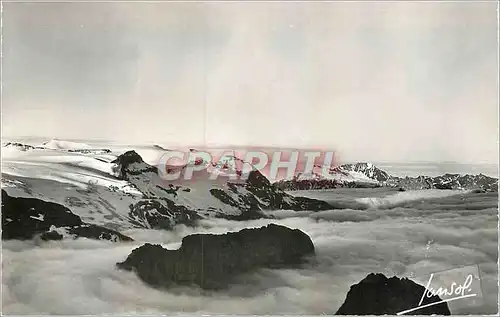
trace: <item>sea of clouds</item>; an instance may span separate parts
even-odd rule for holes
[[[453,314],[492,314],[497,312],[497,261],[498,241],[497,216],[498,194],[462,194],[450,191],[448,196],[422,191],[417,193],[400,193],[384,197],[358,198],[352,202],[372,204],[363,210],[354,209],[295,214],[289,211],[277,211],[273,213],[280,219],[239,222],[217,219],[205,220],[196,228],[178,227],[173,231],[145,230],[130,230],[125,233],[137,240],[130,244],[117,244],[83,239],[73,241],[51,242],[36,246],[33,242],[3,241],[2,305],[4,314],[44,313],[49,314],[152,313],[285,314],[334,314],[343,302],[351,285],[357,283],[371,272],[380,272],[390,276],[425,276],[431,273],[464,266],[478,264],[481,276],[482,299],[471,306],[465,300],[448,303]],[[303,230],[312,238],[316,248],[317,258],[302,269],[284,270],[264,270],[242,277],[241,282],[226,291],[210,292],[192,288],[179,288],[166,292],[153,289],[142,283],[134,273],[116,270],[115,263],[123,261],[132,250],[146,242],[158,243],[170,248],[177,248],[183,236],[197,232],[223,233],[249,227],[259,227],[272,222]],[[384,201],[382,208],[372,201]],[[392,208],[388,201],[394,201]]]

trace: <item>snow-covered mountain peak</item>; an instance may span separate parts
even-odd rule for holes
[[[89,149],[92,147],[87,144],[69,141],[62,140],[58,139],[52,139],[52,140],[42,143],[42,146],[49,149],[64,150],[78,150]]]
[[[142,158],[136,151],[132,150],[130,150],[118,156],[117,159],[112,162],[113,163],[117,164],[127,169],[130,165],[135,164],[143,164],[144,162]]]
[[[343,171],[360,173],[369,178],[377,181],[382,182],[386,181],[390,177],[388,173],[378,168],[370,162],[360,162],[352,164],[344,164],[337,167],[332,170],[341,172]]]

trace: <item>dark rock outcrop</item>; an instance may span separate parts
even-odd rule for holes
[[[157,174],[157,168],[148,164],[144,162],[142,158],[136,151],[130,150],[119,156],[115,159],[112,163],[116,164],[116,172],[119,179],[125,180],[129,180],[129,175],[138,175],[149,172]]]
[[[113,152],[109,149],[69,149],[65,151],[72,153],[89,154],[109,154]]]
[[[388,278],[382,274],[377,274],[371,273],[359,283],[352,286],[349,291],[344,302],[335,315],[396,315],[397,313],[418,307],[421,299],[425,291],[425,287],[414,282],[406,278],[401,279],[396,277]],[[434,314],[441,315],[451,315],[450,311],[446,302],[405,313],[408,315],[430,315]],[[431,297],[425,297],[420,307],[432,303],[441,301],[438,295]]]
[[[7,142],[3,144],[2,147],[11,148],[15,148],[21,151],[26,151],[38,149],[42,149],[40,147],[36,147],[31,145],[15,142]]]
[[[166,288],[176,285],[197,285],[204,289],[221,289],[227,287],[238,275],[256,270],[260,268],[278,268],[295,266],[303,263],[304,257],[314,255],[314,246],[308,235],[297,229],[292,229],[282,226],[271,224],[265,227],[246,229],[221,235],[205,234],[196,234],[187,236],[183,238],[181,247],[177,250],[167,250],[158,245],[146,244],[132,251],[125,261],[117,264],[117,268],[135,271],[144,282],[154,287],[161,288]]]
[[[103,239],[117,242],[120,241],[131,241],[134,240],[113,230],[99,226],[84,223],[79,216],[74,214],[66,207],[56,203],[43,201],[35,198],[13,197],[9,196],[5,190],[2,190],[2,240],[18,239],[19,240],[29,240],[39,236],[43,240],[60,240],[67,236],[74,238],[83,237],[94,239]]]
[[[182,205],[178,205],[171,200],[166,198],[158,198],[156,199],[144,199],[134,205],[130,205],[128,214],[130,222],[139,227],[155,229],[163,229],[170,230],[177,224],[182,224],[188,226],[194,226],[198,220],[202,217],[195,212]]]

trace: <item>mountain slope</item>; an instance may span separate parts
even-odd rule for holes
[[[29,240],[38,237],[44,240],[59,240],[66,236],[74,238],[83,237],[101,240],[109,240],[114,242],[123,241],[133,241],[132,239],[117,232],[100,226],[88,224],[81,221],[81,218],[74,214],[67,208],[59,204],[48,202],[34,198],[12,197],[7,194],[5,190],[2,190],[2,240],[14,239],[23,240]]]
[[[210,217],[219,217],[239,220],[258,219],[266,216],[259,211],[270,209],[321,210],[332,209],[332,205],[316,200],[291,196],[276,188],[258,171],[252,171],[245,182],[239,181],[233,182],[222,177],[215,180],[210,180],[208,172],[200,172],[194,180],[190,181],[180,180],[167,182],[159,176],[157,168],[146,163],[142,159],[135,151],[128,151],[112,162],[116,164],[117,178],[127,181],[145,196],[148,202],[156,206],[161,206],[174,213],[169,218],[182,218],[181,222],[185,223],[191,219],[197,219],[200,214]],[[135,217],[143,218],[141,214],[133,213]]]
[[[178,224],[190,225],[200,218],[217,217],[238,220],[255,219],[268,217],[261,211],[269,209],[310,210],[325,210],[334,208],[325,202],[301,197],[294,197],[276,188],[259,171],[253,171],[246,181],[231,182],[225,176],[212,181],[206,174],[191,181],[182,180],[167,182],[159,176],[157,168],[148,164],[133,150],[116,156],[111,160],[112,154],[107,154],[107,160],[95,153],[68,152],[67,149],[38,149],[33,151],[19,151],[18,155],[2,161],[2,188],[12,197],[36,198],[60,204],[70,209],[86,223],[93,224],[116,230],[139,228],[169,229]]]

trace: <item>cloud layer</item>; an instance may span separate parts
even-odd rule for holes
[[[3,312],[12,314],[20,313],[95,314],[106,313],[166,313],[171,312],[225,314],[333,314],[340,307],[351,285],[358,282],[371,272],[379,272],[389,275],[425,277],[432,273],[478,263],[482,278],[482,301],[475,307],[465,300],[449,303],[453,314],[493,314],[497,312],[497,266],[498,250],[497,209],[498,196],[491,194],[471,194],[447,197],[432,201],[409,200],[407,205],[386,209],[330,211],[302,217],[238,222],[215,219],[205,221],[197,228],[177,227],[175,231],[132,230],[125,233],[137,240],[135,245],[119,245],[93,241],[52,242],[38,247],[25,243],[9,241],[3,243]],[[317,259],[313,265],[300,270],[265,270],[247,277],[244,284],[236,285],[228,291],[212,293],[193,289],[180,289],[164,292],[152,289],[142,283],[134,273],[115,270],[114,264],[124,260],[131,250],[147,241],[175,248],[183,236],[197,232],[223,233],[249,227],[258,227],[271,222],[301,229],[311,237],[316,247]],[[329,199],[347,199],[334,194]]]

